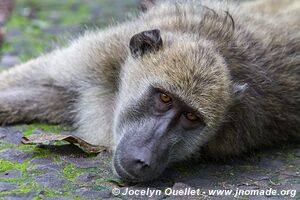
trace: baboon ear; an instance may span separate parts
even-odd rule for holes
[[[161,38],[160,31],[161,30],[156,29],[152,30],[144,31],[134,35],[131,39],[130,42],[130,49],[131,53],[134,58],[143,56],[145,53],[149,52],[153,52],[158,50],[161,48],[163,43]]]

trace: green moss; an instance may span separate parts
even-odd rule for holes
[[[246,197],[237,197],[238,200],[248,200],[250,198]]]
[[[28,162],[25,162],[21,164],[14,163],[4,160],[0,159],[0,172],[4,172],[12,169],[17,169],[23,172],[26,170]]]
[[[20,188],[22,189],[18,189],[2,192],[0,192],[0,194],[13,194],[11,193],[16,194],[24,193],[24,194],[29,192],[33,189],[29,188]]]
[[[60,192],[56,191],[46,190],[45,192],[44,190],[44,195],[48,197],[57,197],[68,196],[70,195],[66,192]]]
[[[120,187],[122,187],[126,186],[126,184],[123,180],[114,178],[109,179],[105,180],[116,185]]]
[[[292,152],[288,152],[286,158],[287,156],[287,160],[290,165],[294,165],[296,163],[294,162],[300,159],[295,155],[296,154]],[[295,167],[299,169],[300,169],[300,167]],[[300,166],[298,165],[296,164],[296,166]]]
[[[14,168],[14,164],[8,161],[2,160],[0,160],[0,172],[5,172],[6,171]]]
[[[19,183],[19,188],[17,189],[12,190],[8,191],[2,192],[0,194],[20,194],[24,193],[24,194],[29,192],[33,190],[33,186],[32,183],[28,182],[28,179],[24,178],[23,178],[19,180],[18,185]],[[10,181],[8,182],[12,182],[14,181]]]
[[[271,177],[269,185],[272,186],[277,185],[281,182],[280,181],[279,175],[275,174],[277,175],[274,175]]]
[[[0,144],[0,150],[6,149],[9,148],[14,148],[18,145],[6,143],[1,141]]]
[[[37,152],[36,147],[35,145],[20,145],[16,147],[16,149],[28,152]],[[41,151],[43,150],[42,148]]]
[[[50,190],[46,187],[43,186],[39,184],[34,181],[34,177],[37,175],[33,173],[29,174],[27,174],[25,173],[22,178],[18,179],[18,181],[16,181],[9,179],[4,180],[0,179],[0,181],[9,182],[14,182],[18,183],[19,187],[20,188],[9,191],[0,192],[0,195],[14,194],[18,194],[27,193],[31,191],[34,191],[38,193],[41,192],[43,192],[44,196],[51,197],[58,197],[65,196],[69,196],[71,195],[67,192],[58,191],[54,190]],[[40,199],[39,197],[35,197],[35,199]]]
[[[258,170],[258,167],[253,165],[243,165],[239,166],[241,172],[245,171],[249,171]]]
[[[40,129],[46,132],[56,133],[60,133],[64,131],[68,131],[70,129],[67,127],[62,126],[58,125],[44,124],[36,123],[34,123],[32,124],[18,126],[22,129],[23,134],[26,136],[31,135],[35,130]]]
[[[48,149],[46,149],[40,148],[34,145],[21,145],[16,148],[16,149],[28,152],[30,152],[34,153],[34,158],[42,158],[48,156],[50,154],[50,150]]]
[[[81,173],[82,171],[70,163],[64,168],[63,173],[65,178],[73,182]]]

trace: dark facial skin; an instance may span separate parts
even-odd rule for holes
[[[184,148],[190,148],[180,146],[183,140],[192,138],[200,134],[205,126],[202,116],[175,96],[160,89],[155,88],[151,88],[145,98],[134,107],[123,112],[118,125],[119,129],[123,134],[117,146],[114,156],[114,167],[118,175],[123,179],[130,182],[135,182],[148,181],[157,177],[162,173],[169,163],[173,161],[172,158],[176,157],[177,147]]]

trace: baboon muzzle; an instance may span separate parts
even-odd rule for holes
[[[168,139],[166,135],[167,130],[167,126],[163,126],[162,124],[156,124],[153,129],[147,132],[142,128],[135,133],[129,133],[125,134],[117,146],[114,156],[114,167],[118,175],[123,179],[127,181],[134,182],[148,181],[155,178],[160,175],[167,166],[169,154],[169,150]],[[149,127],[149,124],[146,125]]]

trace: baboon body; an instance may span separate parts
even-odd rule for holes
[[[203,117],[203,127],[196,133],[187,134],[175,139],[168,136],[168,140],[173,141],[171,150],[166,151],[170,157],[158,171],[152,170],[151,173],[160,173],[166,165],[172,162],[201,154],[218,159],[240,154],[257,148],[299,140],[300,134],[300,40],[299,28],[300,6],[298,1],[285,0],[285,11],[278,8],[266,9],[271,1],[245,3],[238,6],[230,3],[206,1],[163,1],[135,19],[101,30],[89,32],[75,40],[67,47],[59,49],[4,72],[0,76],[0,121],[3,125],[37,120],[55,123],[71,123],[77,135],[93,144],[103,146],[120,152],[132,143],[139,143],[138,138],[155,138],[155,135],[141,136],[134,132],[131,137],[126,133],[144,126],[151,120],[146,117],[148,111],[143,99],[148,98],[149,87],[158,88],[176,97],[180,105],[187,105]],[[151,179],[145,175],[125,176],[125,178],[139,181]],[[148,32],[140,33],[146,30],[156,30]],[[115,166],[122,161],[117,160]]]

